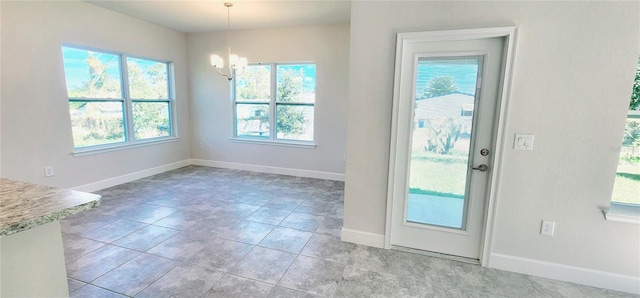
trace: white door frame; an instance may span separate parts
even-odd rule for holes
[[[395,180],[398,174],[396,168],[396,154],[399,149],[397,144],[399,120],[398,114],[400,98],[401,65],[404,46],[408,43],[469,40],[474,40],[490,38],[504,38],[504,44],[503,63],[501,71],[496,114],[497,118],[494,127],[495,133],[493,137],[494,149],[492,164],[492,170],[489,178],[480,251],[480,262],[482,266],[490,266],[490,255],[493,240],[495,216],[500,183],[500,175],[502,168],[502,160],[504,148],[507,143],[506,136],[506,121],[511,88],[513,64],[515,57],[515,51],[518,26],[510,26],[506,27],[500,27],[454,30],[431,31],[421,32],[398,33],[397,38],[395,68],[393,101],[392,118],[392,128],[389,165],[389,171],[387,197],[387,206],[384,249],[391,249],[391,225],[393,220],[393,201]]]

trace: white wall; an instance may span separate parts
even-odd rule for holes
[[[318,146],[314,149],[273,146],[232,142],[228,139],[233,136],[232,107],[230,100],[230,85],[226,78],[219,76],[209,62],[209,56],[214,53],[226,57],[226,32],[188,34],[189,75],[192,97],[191,115],[193,131],[192,146],[192,156],[196,159],[226,163],[248,164],[259,167],[273,167],[325,173],[332,177],[343,177],[345,164],[342,156],[346,153],[346,127],[349,68],[349,24],[338,25],[299,27],[260,30],[234,31],[232,37],[232,48],[233,52],[248,58],[250,63],[263,62],[316,62],[315,142]]]
[[[2,177],[60,187],[71,187],[87,184],[181,161],[190,158],[190,132],[187,75],[186,34],[155,25],[79,1],[51,1],[33,2],[19,1],[13,2],[1,1],[1,133],[2,139],[0,173]],[[62,42],[127,53],[131,55],[173,61],[175,68],[175,84],[177,96],[177,122],[179,141],[81,157],[72,157],[73,145],[61,51]],[[55,177],[44,178],[43,166],[54,166]]]
[[[640,225],[605,221],[601,209],[609,204],[618,153],[640,45],[640,3],[636,2],[419,2],[354,2],[352,3],[350,72],[345,211],[344,228],[358,232],[364,237],[384,235],[396,32],[520,25],[511,102],[507,123],[507,139],[498,194],[495,236],[491,250],[494,256],[516,257],[524,263],[546,262],[552,267],[558,264],[619,275],[637,284],[640,275]],[[536,134],[534,151],[514,151],[510,141],[516,132]],[[556,221],[555,237],[539,236],[541,219]],[[528,271],[522,267],[515,270]]]

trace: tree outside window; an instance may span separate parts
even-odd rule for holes
[[[315,64],[306,63],[298,64],[262,64],[250,65],[234,80],[235,92],[234,102],[235,108],[235,136],[255,138],[273,141],[281,140],[288,141],[313,141],[314,112],[315,98]],[[271,79],[275,77],[275,83]],[[275,118],[271,117],[275,113]]]
[[[62,50],[74,146],[76,148],[129,143],[137,141],[171,136],[171,106],[169,82],[169,63],[137,58],[126,57],[126,55],[66,46],[62,46]]]
[[[612,202],[617,203],[640,205],[640,60],[639,58],[632,91],[622,144],[612,196]]]

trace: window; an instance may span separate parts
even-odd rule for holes
[[[622,144],[612,196],[612,206],[606,216],[609,219],[640,223],[640,60],[639,58],[628,112]]]
[[[173,136],[172,127],[172,106],[170,82],[170,63],[130,57],[121,54],[64,46],[62,50],[74,145],[76,149],[98,148],[130,144]]]
[[[305,63],[298,64],[265,64],[249,65],[234,81],[234,103],[235,137],[271,141],[285,141],[312,142],[314,130],[314,108],[315,100],[316,68],[315,64]]]

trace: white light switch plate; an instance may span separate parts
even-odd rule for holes
[[[515,134],[514,143],[514,147],[512,148],[519,150],[533,150],[534,134],[522,134],[516,133],[518,134]]]

